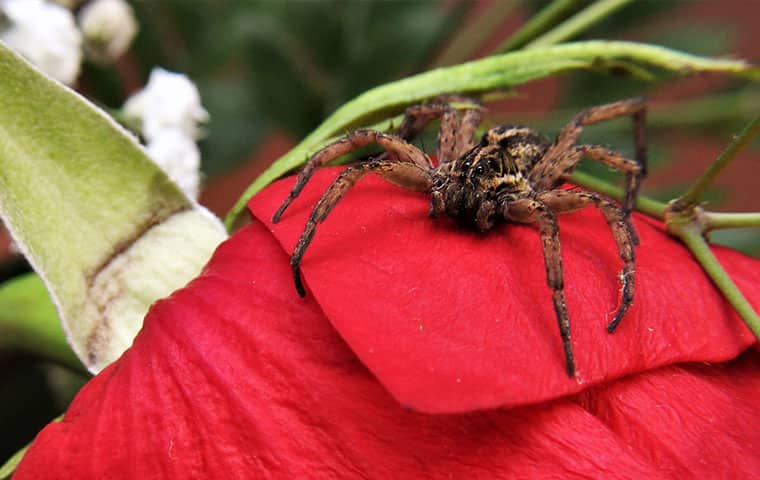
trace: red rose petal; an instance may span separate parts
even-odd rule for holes
[[[155,304],[131,350],[82,389],[61,423],[51,424],[41,432],[19,467],[15,479],[75,478],[91,479],[220,478],[448,479],[565,478],[683,478],[725,463],[713,455],[684,457],[683,449],[711,443],[720,444],[733,435],[731,459],[743,454],[757,471],[759,428],[750,428],[758,415],[741,402],[754,400],[747,394],[760,383],[757,351],[727,367],[669,368],[622,382],[620,386],[594,390],[577,399],[565,399],[535,406],[453,415],[428,415],[403,409],[352,354],[311,299],[293,303],[287,257],[260,224],[253,223],[220,247],[202,275],[186,288]],[[652,453],[641,446],[658,447],[658,438],[641,439],[647,428],[620,426],[635,414],[637,389],[642,391],[641,409],[657,408],[658,401],[668,401],[670,440],[687,439],[677,448]],[[684,410],[710,414],[684,416],[688,423],[676,421]],[[661,421],[656,411],[645,418]],[[601,416],[609,427],[585,408]],[[662,434],[655,426],[650,434]]]
[[[611,378],[684,361],[720,361],[733,358],[755,340],[685,249],[656,223],[639,216],[635,220],[641,241],[637,256],[635,303],[612,336],[604,330],[618,306],[620,261],[610,231],[601,215],[591,208],[560,217],[566,291],[578,374],[577,380],[568,379],[537,231],[533,226],[505,225],[486,234],[464,231],[447,219],[429,219],[427,196],[397,188],[372,175],[353,188],[320,228],[302,263],[306,284],[326,315],[362,361],[402,404],[426,412],[459,412],[482,408],[528,404],[569,394]],[[339,170],[322,169],[276,225],[271,225],[270,217],[288,193],[295,179],[275,183],[249,203],[253,214],[268,225],[287,252],[291,252],[313,205]],[[716,254],[755,308],[760,307],[760,262],[724,248],[715,247]],[[300,302],[293,286],[287,286],[292,302]]]

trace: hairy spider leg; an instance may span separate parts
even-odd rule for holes
[[[312,211],[304,230],[298,241],[291,258],[291,263],[296,289],[301,298],[305,296],[305,290],[301,279],[300,268],[301,260],[315,233],[316,225],[324,221],[330,212],[350,188],[366,175],[370,173],[375,173],[392,183],[408,189],[419,191],[429,191],[432,186],[432,178],[429,170],[423,168],[413,163],[389,160],[372,160],[348,167],[340,173],[323,194]]]
[[[600,162],[619,171],[626,173],[626,200],[632,203],[638,189],[637,179],[640,175],[641,169],[640,165],[635,161],[627,158],[620,154],[604,146],[583,144],[570,148],[565,154],[560,156],[557,161],[558,171],[563,171],[569,174],[579,162],[581,158],[586,157]],[[635,245],[639,245],[639,239],[637,233],[629,215],[625,215],[625,211],[623,208],[623,216],[632,241]]]
[[[275,213],[272,220],[277,223],[286,209],[299,195],[317,168],[344,154],[348,153],[371,143],[378,143],[399,160],[413,163],[423,170],[432,169],[432,162],[426,154],[417,148],[396,136],[372,130],[357,130],[325,147],[313,155],[306,163],[289,195]]]
[[[406,109],[404,120],[397,132],[398,136],[408,141],[417,136],[423,131],[431,121],[440,118],[442,122],[438,132],[437,145],[438,165],[450,163],[458,158],[474,146],[474,134],[482,118],[481,108],[476,100],[465,97],[448,95],[437,97],[431,102],[426,104],[411,106]],[[460,117],[460,111],[450,106],[451,101],[476,105],[478,108],[466,108]]]
[[[538,222],[546,273],[547,284],[552,291],[553,304],[563,346],[568,376],[575,376],[575,364],[572,343],[570,323],[564,291],[561,246],[559,235],[559,228],[556,215],[549,205],[538,199],[517,198],[509,203],[509,209],[504,212],[507,219],[523,223]]]
[[[642,175],[642,167],[637,161],[629,159],[618,153],[606,147],[598,145],[580,145],[575,148],[579,151],[581,155],[616,169],[626,174],[626,196],[623,203],[622,214],[630,235],[631,239],[635,245],[639,245],[639,238],[631,218],[632,209],[640,186]],[[629,205],[631,207],[626,209],[625,205]]]
[[[631,235],[622,209],[613,202],[595,193],[581,190],[553,190],[541,194],[538,198],[557,213],[566,213],[580,209],[590,204],[595,205],[600,211],[611,229],[623,266],[620,276],[621,286],[621,300],[620,305],[613,319],[607,326],[607,331],[612,334],[633,302],[635,283],[635,255]]]
[[[645,130],[646,110],[646,101],[642,98],[632,98],[587,109],[576,115],[573,120],[561,129],[555,142],[533,168],[530,178],[538,190],[551,188],[558,181],[560,177],[571,173],[574,165],[567,170],[556,169],[555,163],[560,161],[577,141],[584,127],[589,125],[623,116],[631,116],[633,121],[635,153],[635,161],[639,167],[638,171],[622,169],[626,176],[626,195],[623,205],[623,211],[626,223],[630,223],[630,217],[642,178],[647,174],[646,134]],[[617,169],[623,165],[614,163],[613,159],[606,155],[596,157],[589,155],[594,160],[601,161]],[[602,153],[591,148],[590,153]]]

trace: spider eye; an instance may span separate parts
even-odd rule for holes
[[[470,169],[472,165],[471,161],[469,159],[462,164],[462,168],[466,169]]]
[[[482,164],[478,164],[475,169],[475,173],[478,174],[483,174],[485,169],[484,168]]]

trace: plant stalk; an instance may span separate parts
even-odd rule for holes
[[[760,227],[760,213],[734,213],[712,212],[702,212],[701,218],[705,231],[717,229],[737,228]]]
[[[524,25],[508,38],[496,49],[494,53],[503,53],[521,48],[529,42],[535,39],[545,32],[549,30],[562,20],[580,4],[580,0],[554,0],[531,18]]]
[[[722,267],[713,254],[708,244],[703,237],[700,225],[695,220],[684,223],[676,221],[667,225],[669,231],[684,242],[707,274],[744,321],[756,338],[760,339],[760,318],[732,280]]]
[[[736,157],[737,153],[751,141],[760,131],[760,116],[758,116],[746,126],[708,169],[678,200],[681,204],[693,204],[697,203],[704,192],[727,165]]]
[[[598,23],[619,9],[630,3],[633,0],[597,0],[597,1],[548,32],[528,43],[522,48],[526,49],[557,44],[572,38],[576,36],[585,30]]]

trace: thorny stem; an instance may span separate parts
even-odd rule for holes
[[[580,2],[580,0],[554,0],[531,18],[517,31],[509,37],[496,49],[494,53],[502,53],[521,48],[526,44],[539,36],[554,26],[568,15]]]
[[[707,188],[723,169],[735,158],[736,154],[754,138],[760,131],[760,116],[758,116],[746,126],[734,140],[721,154],[718,158],[708,169],[677,201],[685,205],[696,203]]]
[[[633,0],[597,0],[597,1],[567,20],[545,34],[537,38],[524,46],[525,49],[556,44],[572,38],[588,28],[604,19],[615,11],[630,3]]]

